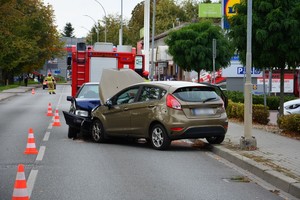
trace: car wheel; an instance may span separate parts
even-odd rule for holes
[[[70,138],[76,138],[78,130],[75,128],[69,126],[68,131],[68,138],[72,139]]]
[[[104,128],[102,124],[99,120],[95,120],[94,122],[93,120],[92,129],[92,137],[93,141],[98,142],[96,143],[101,143],[105,141],[105,137],[104,139],[105,133]]]
[[[170,145],[171,141],[167,135],[167,133],[164,127],[160,124],[156,124],[151,128],[150,137],[150,141],[154,149],[161,150],[167,149]]]
[[[225,137],[226,136],[215,136],[211,137],[207,137],[206,140],[211,144],[220,144],[224,141]]]

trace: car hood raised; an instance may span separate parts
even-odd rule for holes
[[[105,103],[107,99],[111,97],[123,89],[133,84],[143,82],[144,80],[140,75],[133,70],[131,69],[119,69],[121,70],[113,69],[103,69],[101,78],[99,84],[99,95],[101,102]]]

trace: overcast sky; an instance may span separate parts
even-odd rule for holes
[[[105,10],[107,15],[112,14],[114,15],[117,14],[121,15],[121,0],[97,0],[103,5],[104,9],[94,0],[43,0],[45,5],[50,4],[53,6],[56,23],[58,27],[59,32],[62,32],[63,28],[65,27],[66,23],[70,22],[75,30],[74,29],[74,33],[76,37],[85,37],[90,29],[94,26],[94,21],[100,20],[105,16],[104,11]],[[123,18],[130,19],[132,11],[137,4],[144,0],[123,0]],[[90,17],[83,16],[88,14]]]

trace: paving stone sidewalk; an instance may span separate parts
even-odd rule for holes
[[[256,139],[258,149],[253,151],[241,150],[239,147],[241,137],[244,136],[244,128],[243,124],[233,123],[230,122],[228,131],[224,142],[220,145],[216,145],[212,147],[212,151],[230,161],[247,170],[282,190],[300,199],[300,141],[263,130],[252,128],[252,134]]]

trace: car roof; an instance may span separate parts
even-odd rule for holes
[[[100,83],[98,82],[87,82],[82,85],[98,85]]]
[[[300,98],[292,100],[291,100],[284,103],[285,106],[289,105],[298,104],[300,103]]]
[[[161,86],[167,88],[173,88],[173,91],[177,89],[177,88],[188,87],[197,87],[201,86],[206,87],[213,87],[208,85],[202,84],[186,81],[154,81],[152,82],[145,82],[136,84],[134,85],[139,85],[143,84],[144,85]]]

